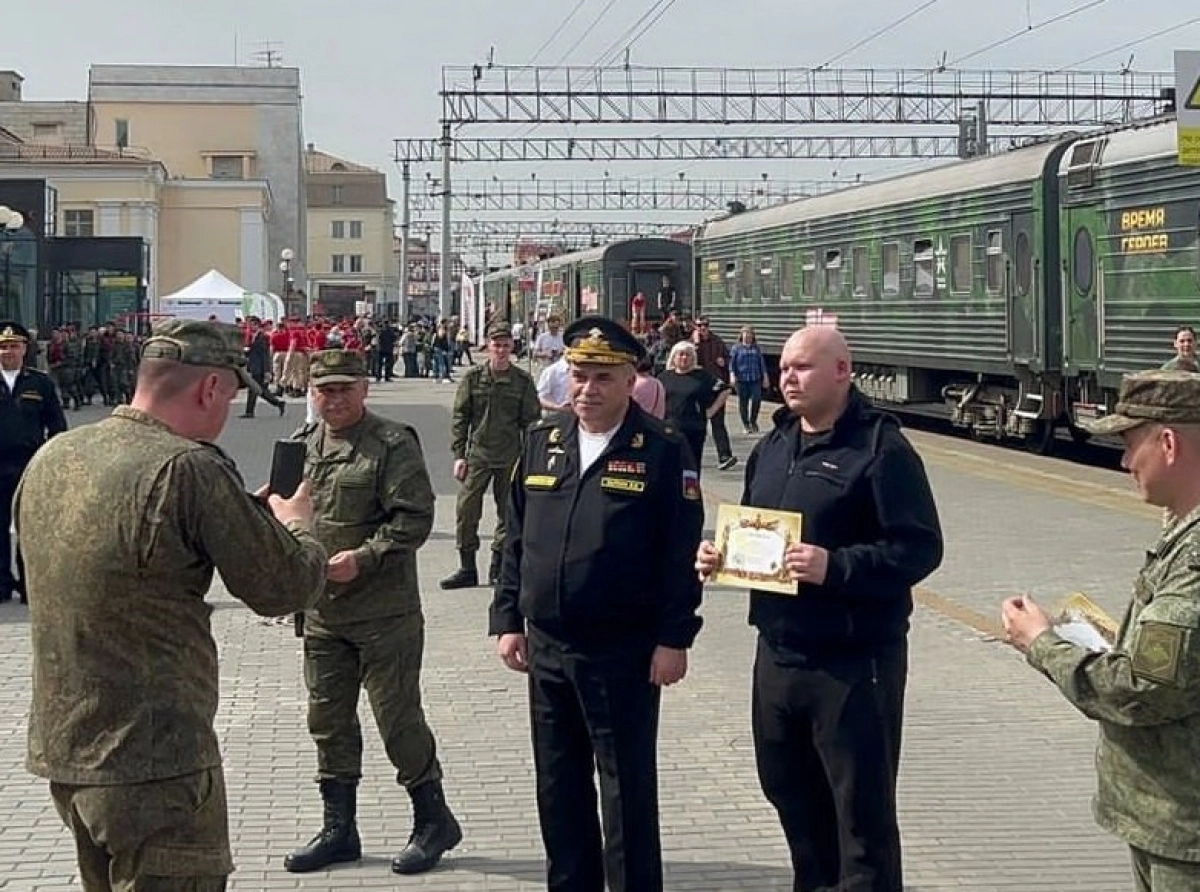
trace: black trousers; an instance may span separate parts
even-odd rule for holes
[[[712,416],[710,421],[713,439],[717,452],[719,461],[733,456],[731,443],[727,429],[724,409]]]
[[[648,682],[651,649],[601,656],[581,654],[531,628],[529,639],[529,691],[540,825],[547,856],[547,887],[550,892],[604,892],[606,877],[610,892],[660,892],[663,887],[661,846],[659,832],[656,747],[661,690]],[[599,817],[594,775],[599,774]]]
[[[689,446],[692,452],[695,465],[698,475],[702,469],[703,452],[707,434],[704,428],[697,429],[688,429],[681,431]]]
[[[14,553],[13,540],[9,530],[12,524],[12,505],[18,483],[27,463],[0,460],[0,599],[7,599],[14,591],[23,590],[24,569],[19,552],[16,556],[17,568],[15,574],[12,569]]]
[[[261,372],[256,373],[252,372],[251,375],[261,390],[261,397],[268,403],[277,408],[284,405],[284,401],[272,395],[265,382],[265,374]],[[244,413],[247,415],[253,415],[255,411],[257,400],[259,396],[253,389],[247,389],[247,399]]]
[[[777,655],[760,637],[754,670],[752,718],[758,773],[763,791],[778,813],[792,857],[795,892],[902,892],[901,852],[895,801],[907,667],[907,643],[900,643],[864,655],[840,656],[813,661]]]

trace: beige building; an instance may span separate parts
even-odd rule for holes
[[[290,69],[94,66],[89,85],[90,102],[46,102],[22,100],[22,77],[13,71],[0,71],[0,179],[46,179],[58,198],[52,232],[69,237],[135,237],[145,240],[147,268],[144,285],[150,311],[156,311],[158,297],[179,289],[213,268],[252,291],[282,291],[277,269],[281,250],[293,249],[292,279],[304,281],[304,228],[298,71]],[[282,216],[276,197],[276,182],[291,199]]]
[[[395,311],[399,296],[398,265],[393,252],[394,202],[388,198],[386,176],[380,171],[348,161],[318,150],[310,143],[305,152],[307,207],[307,249],[309,292],[314,302],[314,310],[333,316],[353,315],[361,301],[371,305],[373,313],[382,314]]]
[[[171,262],[171,275],[164,269],[160,282],[165,292],[179,286],[193,270],[215,268],[251,291],[282,290],[278,262],[284,250],[292,251],[291,278],[300,284],[306,280],[306,224],[300,78],[298,69],[226,66],[92,65],[88,87],[91,143],[98,146],[138,147],[164,163],[173,183],[184,183],[165,207],[203,223],[196,226],[169,223],[166,228],[174,242],[163,246],[164,262]],[[182,238],[202,226],[208,233],[200,245]]]

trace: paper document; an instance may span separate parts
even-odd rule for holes
[[[801,542],[802,515],[798,513],[722,504],[718,508],[715,542],[721,560],[713,580],[719,584],[763,590],[786,595],[796,595],[799,587],[790,577],[784,565],[784,556],[788,548]]]
[[[1083,593],[1073,593],[1063,600],[1058,607],[1054,630],[1063,639],[1098,653],[1107,652],[1113,648],[1120,625]]]

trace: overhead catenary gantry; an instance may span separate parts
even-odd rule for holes
[[[457,163],[529,162],[703,161],[708,160],[813,160],[943,158],[961,157],[964,153],[963,139],[956,134],[890,135],[679,136],[491,138],[455,138],[451,145],[451,161]],[[394,139],[394,160],[398,163],[428,163],[442,161],[441,139]],[[1008,150],[1026,142],[1014,136],[992,136],[986,141],[989,152]]]
[[[563,124],[848,125],[953,125],[985,102],[988,123],[999,126],[1103,126],[1155,116],[1165,108],[1174,79],[1170,73],[927,69],[792,69],[684,68],[643,66],[597,67],[453,66],[442,68],[443,124]]]
[[[451,200],[454,209],[476,211],[597,211],[620,210],[656,211],[724,211],[733,200],[763,206],[838,190],[854,184],[852,180],[779,181],[767,179],[751,180],[701,180],[697,179],[641,180],[612,178],[590,179],[533,179],[458,180],[453,186]],[[411,206],[416,213],[436,211],[444,198],[439,191],[413,195]]]

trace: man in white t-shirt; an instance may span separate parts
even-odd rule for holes
[[[547,330],[538,335],[534,348],[534,358],[539,361],[548,364],[556,362],[563,353],[564,349],[564,342],[562,332],[562,321],[560,317],[552,315],[547,320]]]
[[[571,388],[570,367],[564,355],[554,362],[542,370],[537,382],[537,390],[539,401],[543,409],[548,412],[563,411],[571,411]]]

